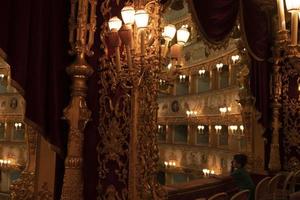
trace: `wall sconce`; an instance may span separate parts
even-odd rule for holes
[[[236,125],[230,125],[229,128],[231,130],[232,134],[235,134],[238,128],[238,126]]]
[[[215,173],[215,171],[214,170],[204,169],[202,171],[204,175],[204,177],[209,177],[210,175],[214,175]]]
[[[179,81],[181,82],[185,82],[187,77],[186,75],[179,75]]]
[[[214,127],[216,131],[217,134],[219,134],[222,128],[222,126],[220,125],[215,125],[215,127]]]
[[[241,125],[239,127],[242,133],[240,134],[243,135],[244,131],[244,127],[245,126]]]
[[[223,63],[220,63],[216,64],[216,67],[219,72],[221,69],[224,65]]]
[[[221,114],[221,115],[225,115],[227,112],[231,112],[231,107],[225,107],[227,106],[223,107],[220,107],[219,110]]]
[[[0,74],[0,80],[4,80],[2,79],[6,76],[4,74]]]
[[[198,112],[196,111],[186,111],[187,117],[192,117],[196,116]]]
[[[11,160],[7,159],[0,159],[0,166],[3,167],[9,166],[12,162]]]
[[[0,169],[19,169],[20,166],[18,165],[14,159],[0,159]]]
[[[170,63],[167,65],[167,69],[170,70],[172,67],[172,63]]]
[[[232,56],[231,57],[232,63],[235,64],[239,61],[240,57],[239,55],[234,55]]]
[[[165,161],[164,164],[166,167],[176,167],[176,162],[172,160],[168,161]]]
[[[203,125],[198,125],[197,127],[198,131],[200,134],[204,134],[204,132],[205,126]]]
[[[162,87],[163,86],[166,85],[166,81],[161,79],[160,78],[159,83]]]
[[[203,169],[202,171],[204,175],[204,177],[207,177],[209,174],[209,170],[207,169]]]
[[[14,126],[16,130],[17,130],[21,129],[22,125],[22,123],[14,123]]]
[[[198,71],[199,75],[202,76],[204,75],[206,71],[203,69],[202,69]]]

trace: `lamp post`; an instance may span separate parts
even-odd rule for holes
[[[128,188],[124,189],[128,195],[127,199],[133,200],[140,199],[161,199],[164,194],[156,182],[155,176],[158,160],[158,151],[155,132],[157,134],[157,104],[156,100],[159,84],[165,83],[166,78],[170,77],[177,78],[177,76],[168,76],[168,70],[173,71],[174,65],[170,64],[170,69],[166,69],[167,63],[169,63],[168,53],[170,44],[177,31],[177,37],[180,41],[181,50],[188,38],[186,32],[187,28],[176,30],[176,26],[169,24],[162,28],[161,19],[161,10],[159,0],[149,1],[135,0],[123,7],[120,14],[122,20],[115,16],[110,16],[110,12],[112,8],[109,0],[105,0],[102,4],[101,11],[104,15],[105,22],[101,30],[101,37],[104,44],[104,49],[106,53],[101,57],[101,67],[104,72],[100,75],[101,91],[100,89],[101,108],[109,106],[109,109],[103,110],[106,114],[100,117],[101,138],[106,143],[99,143],[99,155],[106,155],[115,152],[114,157],[99,158],[99,175],[100,179],[98,187],[102,190],[98,192],[100,196],[110,191],[115,191],[115,194],[125,195],[111,189],[115,187],[112,182],[109,188],[101,184],[101,180],[105,180],[108,175],[108,166],[113,162],[119,173],[117,174],[119,183],[124,183],[126,176],[128,179]],[[121,90],[123,95],[122,98],[114,98],[119,94]],[[125,168],[128,164],[129,170],[127,175]],[[179,51],[174,59],[179,59]],[[163,38],[165,42],[163,47],[161,43]],[[119,138],[117,141],[111,138]],[[161,77],[163,73],[166,77]],[[106,101],[110,102],[108,105]]]

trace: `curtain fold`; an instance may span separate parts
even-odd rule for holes
[[[235,24],[238,12],[239,6],[239,0],[200,0],[202,1],[196,0],[190,0],[190,4],[195,6],[190,6],[190,9],[192,9],[197,21],[198,21],[199,28],[203,35],[204,35],[205,39],[212,43],[217,43],[221,42],[229,35],[233,28]]]
[[[262,113],[262,117],[261,121],[265,128],[268,128],[269,116],[269,84],[270,64],[266,60],[271,57],[270,46],[270,33],[268,29],[269,26],[267,17],[253,0],[201,0],[203,1],[192,0],[192,5],[194,5],[194,15],[199,24],[201,33],[205,38],[205,39],[214,44],[222,42],[233,29],[237,19],[239,10],[240,9],[241,24],[244,36],[244,41],[250,54],[252,62],[250,80],[251,78],[251,87],[252,93],[256,99],[256,108]]]
[[[63,152],[66,136],[62,118],[62,110],[67,105],[69,86],[68,78],[65,72],[65,68],[70,61],[67,51],[68,47],[68,38],[67,25],[69,0],[54,0],[50,1],[30,0],[25,1],[11,0],[2,0],[0,8],[0,22],[1,26],[0,37],[0,47],[8,54],[8,62],[11,66],[12,79],[16,81],[25,92],[24,97],[26,101],[26,118],[39,127],[45,138]]]

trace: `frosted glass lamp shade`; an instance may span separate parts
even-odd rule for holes
[[[176,33],[176,27],[174,25],[170,24],[164,27],[164,37],[169,40],[172,40],[174,37]]]
[[[133,7],[131,6],[125,6],[121,11],[122,18],[124,23],[130,25],[132,25],[134,23],[135,17],[135,11]]]
[[[291,12],[299,12],[300,10],[300,0],[285,0],[286,2],[286,6],[288,11]]]
[[[149,14],[144,10],[137,10],[135,14],[135,21],[137,28],[146,28],[148,26],[149,18]]]
[[[109,29],[112,31],[117,31],[121,28],[122,24],[122,22],[119,18],[115,16],[116,17],[113,17],[109,20],[108,25],[109,25]]]
[[[183,45],[188,41],[190,34],[187,28],[185,27],[181,27],[177,32],[177,41],[178,43]]]

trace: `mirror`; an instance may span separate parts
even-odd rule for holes
[[[249,68],[246,62],[247,56],[244,48],[240,48],[241,43],[240,32],[238,23],[230,38],[216,46],[210,44],[200,35],[187,1],[183,0],[171,0],[164,12],[164,24],[173,24],[177,29],[186,24],[191,35],[183,50],[179,72],[172,83],[167,84],[172,87],[161,87],[161,93],[158,98],[158,140],[160,155],[161,171],[163,175],[160,179],[161,183],[170,186],[176,184],[188,183],[196,179],[203,179],[228,176],[231,168],[231,161],[234,154],[244,153],[253,159],[254,153],[252,146],[254,140],[252,124],[246,123],[243,108],[240,102],[245,98],[251,98],[249,90],[245,84],[248,79]],[[253,171],[255,167],[251,161],[249,166]],[[166,85],[164,81],[159,82]]]

